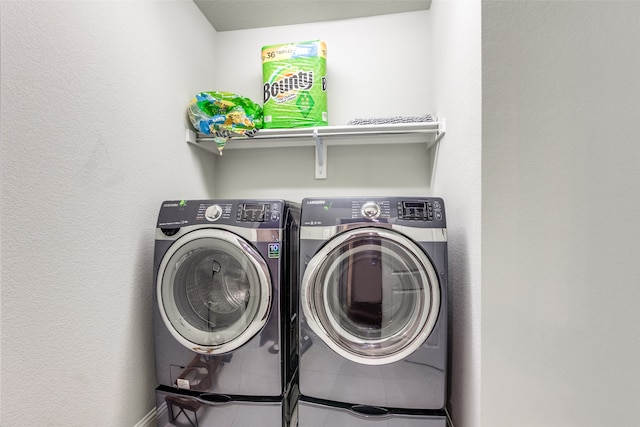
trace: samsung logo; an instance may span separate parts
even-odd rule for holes
[[[162,206],[163,208],[168,207],[186,207],[187,205],[187,201],[185,200],[181,200],[178,202],[166,203]]]
[[[325,200],[310,200],[305,203],[308,205],[323,205],[325,204]]]

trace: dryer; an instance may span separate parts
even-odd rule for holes
[[[302,203],[300,238],[300,298],[299,423],[305,427],[338,425],[352,427],[366,425],[364,419],[377,419],[384,425],[399,427],[420,426],[437,427],[446,426],[445,406],[448,394],[447,236],[444,203],[442,199],[429,197],[374,197],[370,198],[306,198]]]
[[[202,426],[213,425],[208,419],[224,417],[243,420],[238,424],[230,421],[227,425],[240,425],[250,417],[265,420],[265,426],[282,426],[290,415],[289,405],[295,394],[292,380],[298,363],[296,326],[298,257],[297,256],[300,206],[284,200],[177,200],[163,202],[157,220],[154,262],[154,330],[157,382],[159,386],[156,392],[160,425],[188,422]]]

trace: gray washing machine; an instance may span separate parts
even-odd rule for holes
[[[159,214],[156,232],[154,264],[154,329],[157,383],[157,408],[159,425],[178,425],[219,426],[212,420],[229,419],[224,425],[236,426],[251,418],[263,419],[265,427],[288,425],[291,412],[290,404],[297,393],[291,389],[298,362],[297,341],[297,292],[299,225],[300,205],[282,200],[178,200],[163,202]]]
[[[443,427],[447,424],[445,409],[448,393],[447,236],[444,202],[441,198],[393,197],[367,198],[307,198],[302,201],[300,236],[300,344],[299,377],[300,397],[298,414],[300,427],[342,426]]]

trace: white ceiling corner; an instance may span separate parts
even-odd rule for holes
[[[338,20],[416,11],[429,9],[432,0],[193,0],[198,7],[216,30],[220,32],[256,28]]]

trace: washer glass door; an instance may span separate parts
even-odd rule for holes
[[[310,261],[305,271],[301,285],[301,303],[309,327],[331,348],[339,354],[349,359],[360,363],[374,365],[389,363],[405,358],[423,344],[433,329],[438,316],[440,305],[440,291],[438,278],[432,263],[420,248],[408,238],[398,233],[384,229],[369,227],[347,231],[340,234],[326,244]]]
[[[160,265],[157,284],[157,295],[161,316],[172,335],[185,346],[200,353],[211,354],[225,353],[242,345],[260,331],[266,322],[272,298],[271,283],[266,263],[260,255],[248,242],[231,232],[215,229],[200,229],[186,234],[178,239],[166,253]]]

